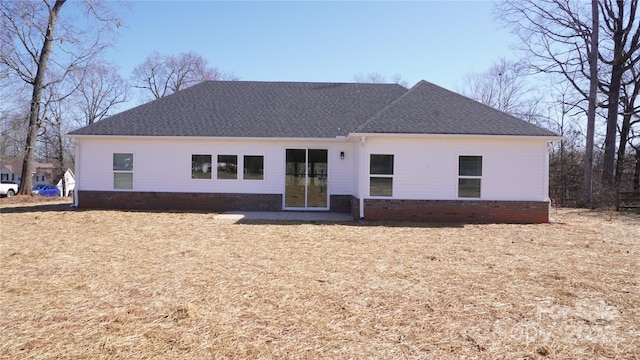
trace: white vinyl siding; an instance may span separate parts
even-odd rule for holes
[[[369,160],[371,154],[394,154],[393,199],[409,199],[458,200],[458,160],[461,155],[482,155],[482,200],[547,201],[548,197],[547,138],[459,136],[432,136],[392,137],[368,136],[365,143],[361,143],[359,136],[351,141],[301,141],[237,140],[225,140],[186,138],[159,139],[139,137],[121,138],[94,137],[78,138],[78,190],[113,191],[112,153],[130,153],[135,155],[135,170],[133,174],[133,191],[235,193],[284,194],[285,153],[287,148],[328,149],[328,189],[330,195],[351,195],[359,197],[359,192],[369,195]],[[264,155],[264,180],[242,180],[241,173],[236,180],[213,179],[192,179],[192,158],[193,154],[211,154],[213,162],[220,155],[237,155],[237,168],[242,170],[244,155]],[[345,153],[344,159],[340,159],[341,150]]]
[[[393,198],[413,200],[425,199],[440,200],[463,200],[458,197],[458,167],[459,156],[471,154],[482,156],[482,200],[544,201],[548,199],[546,167],[547,152],[545,139],[527,139],[511,137],[499,138],[493,137],[485,141],[478,137],[452,137],[376,138],[369,136],[366,143],[360,150],[365,152],[365,159],[371,154],[394,153],[394,171]],[[370,187],[367,178],[366,188]]]
[[[112,153],[135,153],[134,191],[181,192],[239,193],[282,194],[284,190],[284,157],[286,148],[307,148],[327,149],[329,158],[329,194],[334,195],[351,195],[353,190],[353,144],[346,142],[263,141],[259,140],[247,141],[200,139],[160,139],[135,137],[129,138],[103,138],[80,138],[78,155],[80,166],[76,175],[80,179],[78,191],[113,191]],[[264,179],[259,181],[243,179],[240,173],[236,180],[219,179],[215,176],[211,179],[192,179],[192,158],[193,154],[211,154],[213,159],[217,159],[218,155],[237,155],[238,169],[243,169],[244,156],[264,156]],[[340,151],[345,151],[345,160],[340,160]]]

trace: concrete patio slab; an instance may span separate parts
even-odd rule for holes
[[[351,214],[342,213],[320,212],[299,212],[295,211],[279,212],[265,212],[243,211],[229,211],[215,216],[215,219],[220,220],[271,220],[294,221],[309,221],[344,222],[353,222],[354,220]]]

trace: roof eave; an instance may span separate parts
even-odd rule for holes
[[[345,142],[349,140],[344,136],[337,136],[333,138],[288,137],[224,137],[202,136],[175,136],[125,135],[97,135],[75,134],[67,134],[63,137],[74,139],[151,139],[156,140],[160,139],[165,140],[181,140],[204,141],[216,140],[221,141],[266,141],[273,142],[291,141],[330,142]]]
[[[396,133],[369,133],[364,132],[360,133],[350,133],[347,137],[348,140],[359,139],[363,136],[370,138],[425,138],[448,139],[454,138],[477,139],[503,139],[512,138],[522,140],[531,140],[560,141],[564,139],[564,137],[556,135],[512,135],[484,134],[418,134]]]

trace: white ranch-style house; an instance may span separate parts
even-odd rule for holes
[[[213,211],[326,211],[351,213],[356,219],[401,221],[543,223],[549,221],[548,170],[549,146],[560,138],[551,132],[425,81],[421,81],[409,89],[393,84],[220,81],[208,81],[68,133],[76,145],[76,205],[81,208],[156,209],[183,209]]]

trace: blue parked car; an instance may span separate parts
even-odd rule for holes
[[[41,185],[36,185],[32,187],[32,193],[33,195],[44,196],[60,196],[60,191],[56,186],[52,185],[48,185],[40,184]]]

